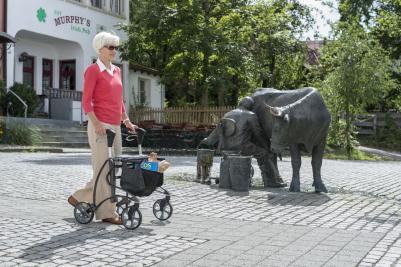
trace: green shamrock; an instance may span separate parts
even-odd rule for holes
[[[46,20],[46,15],[47,17],[45,10],[43,8],[39,8],[37,11],[37,18],[39,22],[45,22]]]

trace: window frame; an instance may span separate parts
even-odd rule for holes
[[[23,64],[23,76],[22,78],[23,84],[30,86],[33,88],[34,88],[35,82],[35,60],[34,56],[26,56],[24,61]],[[32,84],[26,84],[24,80],[25,73],[28,73],[32,75]],[[30,60],[32,61],[32,67],[25,67],[24,65],[26,61],[27,61]]]
[[[138,80],[138,98],[139,102],[138,104],[142,106],[147,106],[151,103],[149,101],[148,103],[149,91],[149,86],[150,80],[145,78],[139,77]],[[141,82],[143,82],[143,91],[142,93],[141,86]],[[143,102],[142,99],[142,95],[143,97]]]
[[[51,59],[43,58],[42,61],[42,89],[45,89],[43,83],[44,78],[46,73],[47,74],[48,74],[50,78],[49,84],[49,88],[53,88],[53,71],[54,69],[53,65],[53,60]],[[50,70],[45,73],[44,64],[46,62],[50,63]],[[46,89],[48,89],[47,87]]]
[[[124,10],[124,0],[110,0],[110,12],[114,14],[121,15],[123,14]],[[116,7],[116,3],[118,7],[117,10],[113,9]]]
[[[103,0],[92,0],[90,1],[91,7],[102,9],[104,5],[103,4]],[[96,4],[97,2],[98,4],[98,5]],[[95,1],[95,5],[94,3]]]
[[[59,63],[59,89],[70,90],[71,90],[75,91],[76,89],[77,76],[76,73],[76,60],[74,59],[70,60],[60,60]],[[75,71],[74,76],[75,76],[73,89],[70,88],[68,89],[63,88],[62,83],[63,83],[63,79],[62,66],[63,64],[67,64],[69,63],[74,63],[75,67]]]

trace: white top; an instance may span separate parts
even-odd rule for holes
[[[110,62],[110,66],[111,64],[110,69],[107,69],[103,62],[98,58],[96,62],[99,67],[99,68],[102,73],[105,69],[112,77],[114,72],[114,71],[116,67],[111,63]]]

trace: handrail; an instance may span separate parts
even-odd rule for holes
[[[21,97],[20,97],[14,92],[10,89],[8,89],[8,92],[11,92],[24,106],[24,117],[27,118],[27,114],[28,106],[25,101],[23,101]]]

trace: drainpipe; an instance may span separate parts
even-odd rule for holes
[[[7,48],[7,44],[3,44],[3,49],[2,53],[3,55],[3,59],[2,63],[3,63],[2,69],[3,73],[3,81],[5,81],[5,85],[7,86],[7,54],[6,56]],[[7,0],[4,0],[3,10],[4,14],[3,19],[4,32],[8,33],[7,32]]]
[[[160,106],[162,110],[164,107],[164,100],[163,102],[164,96],[163,98],[165,89],[164,86],[165,85],[161,83],[161,88],[160,101],[161,105]]]

